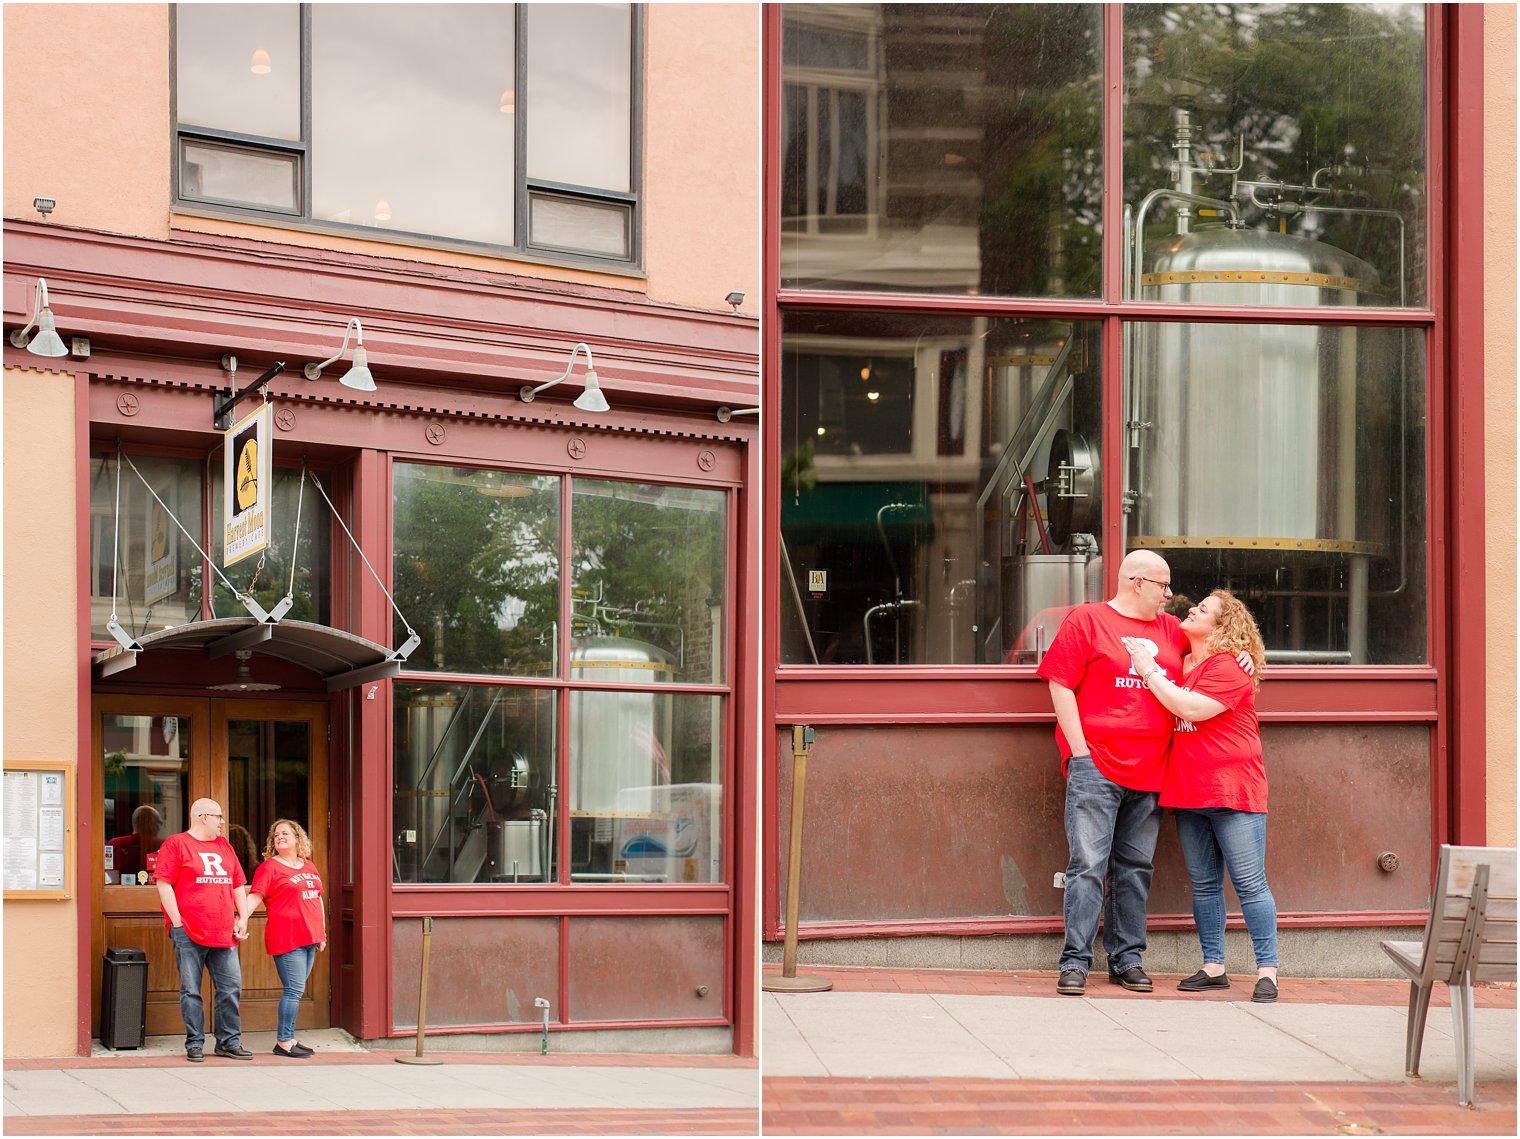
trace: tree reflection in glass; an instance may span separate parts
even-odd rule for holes
[[[408,660],[407,669],[506,675],[548,675],[554,672],[558,605],[560,510],[557,478],[501,471],[397,463],[394,475],[393,584],[396,603],[423,640]],[[398,641],[406,635],[398,619],[395,632]]]

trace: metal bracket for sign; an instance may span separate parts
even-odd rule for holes
[[[241,391],[236,390],[237,358],[233,355],[224,355],[222,359],[223,366],[228,370],[230,381],[226,392],[214,392],[213,425],[219,430],[225,431],[231,424],[231,409],[246,396],[261,389],[286,369],[285,362],[276,362],[254,381]]]
[[[317,479],[312,479],[313,484],[327,505],[353,547],[390,603],[393,610],[406,629],[408,636],[401,646],[393,651],[382,665],[371,666],[379,671],[375,679],[382,675],[395,675],[395,672],[382,672],[386,666],[393,666],[399,672],[399,662],[404,662],[420,643],[420,635],[413,629],[360,546]],[[332,691],[332,681],[342,679],[341,677],[329,677],[329,687]]]

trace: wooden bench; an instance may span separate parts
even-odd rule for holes
[[[1459,1104],[1470,1107],[1473,1098],[1475,1053],[1473,984],[1477,981],[1516,981],[1516,850],[1512,848],[1441,846],[1430,915],[1422,942],[1382,941],[1382,948],[1411,979],[1406,1044],[1406,1074],[1417,1077],[1424,1030],[1434,982],[1441,981],[1449,986],[1456,1047]]]

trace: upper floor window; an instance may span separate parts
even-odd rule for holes
[[[234,213],[415,237],[622,263],[638,261],[636,138],[638,22],[629,4],[520,5],[504,4],[177,5],[175,27],[176,202]]]

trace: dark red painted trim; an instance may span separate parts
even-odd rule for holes
[[[558,283],[389,258],[323,251],[229,237],[161,241],[9,219],[5,222],[5,324],[24,324],[31,277],[47,275],[61,332],[85,335],[121,350],[214,359],[228,351],[247,361],[288,358],[296,363],[325,359],[336,348],[345,319],[360,316],[376,376],[435,383],[465,374],[478,389],[513,394],[523,382],[543,382],[561,373],[573,342],[592,343],[604,388],[615,407],[619,392],[639,403],[750,406],[757,393],[754,322],[748,317],[658,304],[637,292]],[[539,397],[555,407],[569,403],[569,381],[565,397]]]
[[[679,1018],[666,1020],[648,1019],[630,1020],[550,1021],[549,1030],[551,1036],[565,1032],[582,1032],[590,1030],[618,1030],[652,1028],[662,1029],[696,1027],[727,1028],[730,1021],[724,1018]],[[473,1034],[491,1035],[538,1034],[543,1031],[542,1023],[519,1023],[507,1024],[496,1023],[473,1025],[426,1026],[427,1037]],[[382,1038],[395,1039],[414,1037],[417,1029],[413,1026],[409,1028],[394,1028]]]
[[[75,783],[76,828],[76,894],[74,903],[77,923],[77,1055],[88,1056],[91,1051],[93,921],[95,914],[95,851],[103,845],[95,834],[93,804],[97,790],[94,783],[91,645],[90,507],[88,389],[88,375],[78,372],[73,375],[74,389],[75,528],[76,536],[76,622],[77,668],[75,685],[77,740]]]
[[[355,746],[358,787],[354,791],[358,857],[356,865],[369,871],[355,873],[358,996],[357,1036],[368,1039],[379,1035],[390,1027],[392,949],[390,903],[392,788],[391,763],[391,682],[362,686]],[[362,449],[357,458],[350,526],[373,566],[389,567],[389,464],[383,453]],[[388,645],[391,637],[391,609],[377,581],[359,564],[352,569],[358,634]]]
[[[727,926],[737,951],[727,1007],[733,1014],[733,1052],[746,1058],[757,1055],[758,1030],[759,920],[756,882],[761,866],[756,854],[762,799],[760,792],[762,741],[760,710],[755,699],[761,682],[758,666],[763,624],[761,567],[757,552],[763,550],[760,505],[764,498],[760,446],[752,445],[744,449],[745,488],[734,495],[737,535],[731,581],[743,587],[729,617],[729,671],[735,694],[731,701],[731,748],[732,840],[725,859],[726,877],[733,891],[732,916]]]
[[[1104,238],[1102,242],[1103,298],[1108,305],[1118,304],[1123,294],[1123,242],[1112,237],[1123,233],[1122,221],[1124,198],[1123,175],[1123,71],[1124,65],[1123,4],[1105,4],[1102,14],[1102,116],[1103,188],[1102,221]]]
[[[984,936],[1062,932],[1063,918],[1057,916],[873,921],[862,920],[806,923],[799,927],[799,940],[828,940],[865,937]],[[1428,919],[1428,911],[1326,911],[1314,912],[1279,913],[1279,928],[1355,928],[1393,926],[1422,926]],[[1159,914],[1147,917],[1147,928],[1153,930],[1189,930],[1195,925],[1190,914]],[[1240,914],[1227,914],[1227,927],[1234,929],[1246,928]],[[765,935],[768,941],[780,940],[782,929],[773,923]]]
[[[488,916],[559,916],[726,915],[730,910],[731,892],[727,886],[650,887],[633,884],[622,887],[590,886],[563,887],[554,885],[482,886],[421,886],[392,884],[391,914],[393,918]]]
[[[1444,213],[1450,231],[1444,248],[1450,261],[1448,276],[1451,410],[1448,515],[1451,584],[1438,595],[1450,597],[1449,716],[1453,786],[1450,828],[1451,842],[1477,846],[1486,843],[1486,789],[1485,638],[1487,623],[1485,595],[1484,410],[1484,230],[1485,210],[1483,148],[1484,101],[1483,32],[1485,6],[1453,5],[1449,7],[1451,96],[1447,125],[1451,166],[1446,181],[1451,197]]]
[[[764,614],[779,615],[780,520],[781,320],[776,302],[780,289],[780,251],[779,234],[781,170],[780,153],[782,83],[782,8],[776,3],[762,5],[762,226],[761,255],[763,296],[761,330],[763,453],[762,469],[763,539],[759,550]],[[775,680],[779,662],[779,622],[768,618],[761,625],[761,669],[760,748],[757,757],[765,808],[760,837],[761,873],[761,927],[768,928],[780,911],[779,866],[779,826],[774,817],[774,806],[780,802],[778,755],[769,726],[777,721],[778,685]]]

